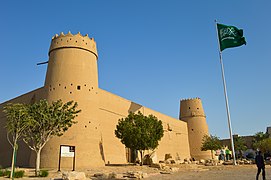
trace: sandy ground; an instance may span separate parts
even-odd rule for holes
[[[107,166],[99,168],[94,168],[86,170],[85,169],[77,170],[78,171],[84,171],[89,179],[96,173],[109,173],[114,172],[120,174],[125,173],[129,171],[140,171],[148,174],[147,180],[199,180],[197,179],[204,180],[255,180],[257,169],[255,165],[240,165],[234,166],[230,165],[214,166],[192,165],[176,165],[173,167],[178,167],[180,171],[169,174],[161,174],[161,171],[155,168],[151,168],[147,166]],[[45,178],[37,178],[25,177],[20,179],[41,180],[59,179],[61,177],[61,173],[59,173],[55,170],[49,170],[49,177]],[[267,180],[271,180],[271,166],[267,164],[266,169],[266,174]],[[28,170],[26,174],[30,175],[33,174],[33,170]],[[9,178],[0,178],[2,180]],[[262,179],[261,175],[259,179]]]
[[[211,166],[206,166],[198,168],[185,170],[181,169],[177,172],[172,174],[166,175],[151,176],[146,179],[153,180],[179,180],[177,179],[186,180],[198,180],[196,179],[205,180],[254,180],[256,179],[256,175],[257,169],[255,165],[238,165],[236,166],[228,165],[226,166],[215,166],[209,167]],[[267,165],[269,166],[266,166],[266,178],[267,180],[271,180],[271,166]],[[260,174],[259,179],[262,179],[262,176]]]

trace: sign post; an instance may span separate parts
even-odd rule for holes
[[[61,157],[73,157],[73,167],[72,171],[75,171],[75,146],[65,145],[60,145],[59,158],[58,171],[60,171],[61,159]]]

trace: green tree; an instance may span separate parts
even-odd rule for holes
[[[254,146],[255,148],[260,150],[264,153],[271,152],[271,138],[267,138],[265,139],[264,139],[255,143]]]
[[[77,106],[78,106],[76,102],[70,101],[64,104],[61,100],[55,101],[50,104],[45,100],[41,100],[31,105],[29,110],[29,114],[31,118],[28,122],[28,127],[24,132],[24,136],[23,141],[28,145],[30,149],[36,152],[36,177],[39,173],[40,167],[40,153],[42,149],[49,140],[54,136],[61,136],[64,132],[68,130],[69,127],[76,123],[75,118],[81,110],[77,110]]]
[[[204,135],[202,139],[202,143],[201,150],[204,151],[211,150],[212,160],[213,158],[213,151],[216,150],[221,149],[222,146],[220,141],[218,137],[211,135]]]
[[[16,163],[16,156],[18,148],[18,140],[23,136],[23,132],[25,131],[27,127],[27,123],[25,123],[29,120],[28,111],[28,105],[23,104],[19,103],[14,104],[10,103],[4,107],[3,113],[4,112],[5,113],[7,120],[6,122],[7,136],[8,141],[12,147],[13,148],[12,159],[11,169],[11,173],[10,177],[13,178],[14,172],[14,167]]]
[[[140,151],[141,159],[141,165],[143,164],[143,160],[144,150],[153,150],[159,145],[158,142],[163,136],[163,130],[162,121],[157,119],[158,118],[152,115],[146,116],[145,116],[139,111],[137,114],[133,113],[129,113],[128,117],[120,119],[119,120],[118,124],[116,127],[115,133],[116,137],[120,139],[123,144],[127,147],[131,149]]]
[[[259,143],[264,140],[269,138],[269,134],[261,132],[257,132],[253,137],[252,144],[253,148],[255,149],[259,148],[256,146],[259,146]]]
[[[240,136],[233,136],[234,145],[236,153],[237,152],[238,152],[242,160],[243,155],[243,151],[247,149],[246,143],[244,138]]]

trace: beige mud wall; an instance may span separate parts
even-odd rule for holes
[[[113,94],[101,89],[99,90],[100,108],[100,113],[102,134],[103,146],[105,161],[107,163],[115,164],[116,163],[127,163],[125,147],[115,136],[114,131],[118,122],[118,119],[126,117],[130,111],[132,112],[141,111],[145,115],[153,115],[163,122],[164,133],[163,137],[159,143],[159,146],[156,150],[158,160],[164,160],[166,154],[171,154],[174,159],[179,159],[190,158],[190,151],[189,147],[187,127],[187,123],[173,118],[135,103]]]
[[[211,152],[209,151],[201,151],[202,141],[204,135],[209,135],[208,126],[207,121],[206,123],[206,118],[202,104],[201,99],[199,98],[193,98],[191,99],[181,100],[180,107],[180,119],[187,123],[188,130],[188,134],[190,149],[191,158],[194,158],[195,160],[206,159],[210,159],[211,157]]]

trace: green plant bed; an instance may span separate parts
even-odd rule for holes
[[[47,177],[49,174],[48,170],[40,170],[39,175],[39,177]]]
[[[10,177],[10,175],[11,171],[7,170],[2,171],[4,172],[3,175],[4,176]]]
[[[1,169],[0,170],[0,177],[6,176],[5,175],[5,170]]]
[[[14,178],[20,178],[24,176],[25,171],[21,170],[19,171],[15,171],[14,174]]]
[[[14,178],[22,178],[23,177],[25,172],[22,170],[18,171],[15,171],[14,174]],[[3,176],[10,177],[11,173],[11,171],[7,170],[0,170],[0,177]]]

